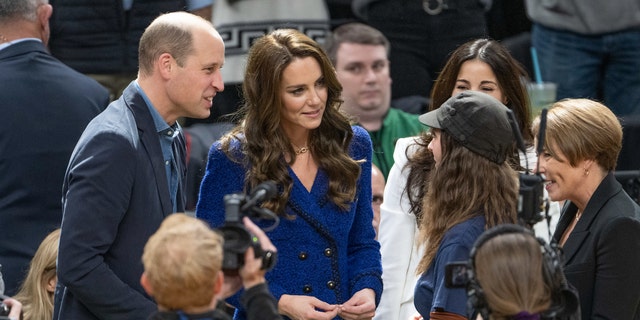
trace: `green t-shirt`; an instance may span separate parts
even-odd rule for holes
[[[395,108],[390,108],[386,116],[383,121],[382,127],[377,131],[368,131],[373,144],[373,162],[382,172],[386,180],[394,161],[393,156],[396,141],[400,138],[415,136],[419,135],[419,133],[428,129],[428,127],[422,124],[418,119],[419,115],[415,114],[411,114]]]

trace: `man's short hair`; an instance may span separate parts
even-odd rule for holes
[[[36,11],[39,6],[43,4],[48,4],[49,0],[0,0],[0,23],[5,23],[17,18],[25,19],[31,21],[35,21],[37,17],[36,16]]]
[[[376,29],[366,24],[358,22],[352,22],[337,27],[330,35],[326,41],[325,48],[327,54],[335,66],[337,62],[337,51],[342,43],[350,43],[364,45],[370,45],[375,46],[379,45],[384,46],[388,57],[390,49],[390,43],[383,33]]]
[[[153,65],[156,59],[165,53],[169,53],[175,59],[177,64],[182,67],[189,56],[194,50],[193,39],[193,31],[197,28],[209,28],[214,29],[213,25],[208,21],[199,16],[186,12],[172,12],[161,15],[153,21],[145,30],[140,39],[139,46],[139,70],[141,75],[148,76],[153,74]]]
[[[165,219],[156,233],[152,235],[145,246],[142,258],[146,276],[152,289],[152,295],[158,304],[170,310],[181,310],[191,307],[208,306],[214,297],[214,286],[221,268],[223,256],[223,238],[201,220],[176,212]]]

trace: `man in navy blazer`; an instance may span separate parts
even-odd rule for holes
[[[88,123],[104,109],[109,102],[107,90],[93,80],[71,69],[50,55],[45,48],[49,39],[48,22],[53,8],[43,0],[0,0],[0,75],[0,109],[4,115],[0,132],[0,261],[6,287],[5,294],[11,296],[15,294],[26,274],[31,259],[44,237],[59,226],[62,216],[62,209],[60,193],[65,170],[74,146]]]
[[[143,269],[141,258],[145,243],[168,214],[185,210],[185,142],[177,120],[181,117],[205,118],[209,116],[212,100],[216,93],[224,89],[220,72],[224,59],[224,45],[222,39],[210,22],[187,12],[174,12],[159,16],[146,29],[140,40],[138,78],[127,87],[122,96],[91,122],[76,145],[66,172],[63,188],[63,217],[58,259],[58,283],[55,294],[54,319],[146,319],[157,307],[145,293],[139,282]]]

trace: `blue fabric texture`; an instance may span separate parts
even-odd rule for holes
[[[341,210],[327,199],[328,177],[323,170],[319,169],[311,191],[307,191],[290,168],[289,172],[294,182],[286,212],[295,219],[281,219],[279,226],[267,234],[278,250],[278,264],[266,276],[271,291],[277,300],[284,294],[313,296],[330,304],[338,304],[347,301],[355,293],[366,288],[374,289],[378,304],[382,289],[379,243],[374,238],[375,232],[372,226],[371,189],[371,168],[372,146],[368,133],[362,127],[352,126],[354,134],[350,148],[350,154],[353,159],[363,160],[356,198],[348,212]],[[197,217],[205,220],[213,227],[220,227],[225,219],[223,195],[242,192],[246,169],[242,165],[232,161],[220,149],[217,141],[210,150],[206,173],[202,184],[196,212]],[[245,319],[244,310],[239,306],[237,295],[228,301],[240,308],[235,319]],[[239,152],[241,145],[237,140],[232,146],[233,152]],[[263,227],[271,222],[257,222]]]
[[[414,296],[414,303],[418,312],[422,315],[424,319],[428,319],[431,312],[438,310],[458,314],[467,318],[467,296],[465,288],[447,288],[445,285],[445,265],[451,262],[469,261],[470,251],[476,240],[484,230],[485,224],[485,220],[484,215],[479,215],[456,225],[446,232],[443,238],[433,261],[425,273],[421,275],[417,283]]]

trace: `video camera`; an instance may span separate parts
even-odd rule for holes
[[[510,124],[516,140],[518,148],[524,156],[526,165],[525,172],[519,175],[519,192],[517,214],[518,222],[530,228],[539,221],[543,220],[543,211],[547,217],[548,204],[543,200],[543,184],[544,180],[539,173],[530,173],[528,161],[526,154],[526,147],[518,126],[516,120],[514,113],[510,110],[507,111]],[[543,109],[540,116],[540,126],[538,138],[538,144],[536,150],[537,154],[541,154],[543,150],[545,135],[546,119],[547,109]]]
[[[11,319],[7,316],[9,315],[11,310],[10,307],[4,304],[4,300],[8,297],[3,294],[1,294],[0,297],[0,320],[9,320]]]
[[[244,256],[249,247],[253,247],[256,259],[262,257],[262,269],[267,270],[271,270],[275,265],[277,258],[275,252],[267,251],[263,251],[257,237],[249,232],[243,225],[242,218],[246,216],[250,218],[256,218],[274,220],[274,223],[264,231],[271,231],[279,224],[279,218],[271,211],[258,205],[263,201],[273,198],[277,193],[277,185],[272,181],[267,181],[256,186],[253,192],[249,196],[239,193],[224,195],[225,215],[225,221],[222,227],[219,228],[224,238],[224,244],[223,248],[224,254],[222,269],[225,274],[232,275],[237,275],[238,271],[244,264]]]

